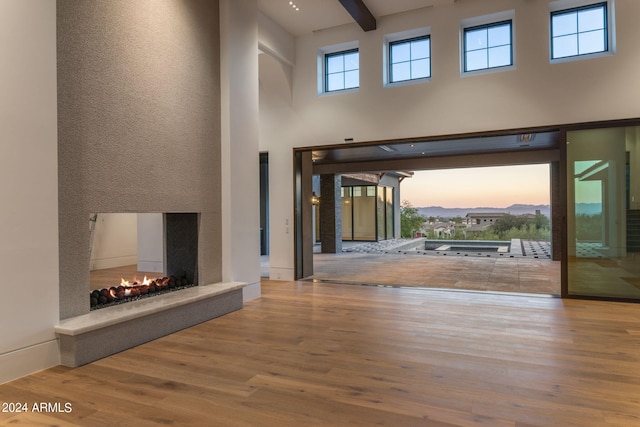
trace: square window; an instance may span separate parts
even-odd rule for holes
[[[471,27],[464,28],[464,71],[468,72],[486,69],[504,67],[513,65],[513,51],[512,20],[504,21]]]
[[[329,92],[357,88],[359,87],[359,53],[358,49],[352,49],[350,50],[325,54],[324,92]]]
[[[413,80],[427,78],[431,77],[430,44],[430,36],[426,35],[409,39],[394,41],[389,43],[389,83]]]
[[[609,51],[608,36],[607,11],[607,2],[551,12],[551,59],[556,59],[590,54]]]

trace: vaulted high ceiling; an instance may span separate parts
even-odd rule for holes
[[[258,0],[258,8],[292,35],[298,37],[319,30],[356,22],[339,0],[296,0],[291,2],[300,10],[296,10],[290,3],[291,0]],[[427,7],[454,3],[455,0],[362,0],[375,19],[385,16]]]

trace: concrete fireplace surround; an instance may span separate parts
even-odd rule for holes
[[[59,339],[61,363],[66,366],[77,367],[124,350],[242,308],[243,304],[242,289],[245,283],[231,282],[202,285],[167,294],[93,311],[87,314],[62,321],[55,329]]]
[[[89,249],[88,217],[94,212],[153,213],[162,212],[197,213],[197,281],[200,285],[222,282],[221,162],[219,2],[206,0],[161,2],[117,0],[106,2],[80,2],[73,0],[59,0],[57,6],[58,137],[60,321],[88,314]]]
[[[222,253],[220,44],[219,1],[202,0],[165,2],[117,0],[105,2],[79,2],[75,0],[58,0],[57,5],[58,151],[60,322],[54,329],[59,338],[62,364],[76,366],[233,311],[242,307],[242,283],[222,283]],[[197,213],[197,255],[195,276],[198,287],[90,312],[88,300],[90,274],[88,218],[94,212],[115,213]]]

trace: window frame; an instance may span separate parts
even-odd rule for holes
[[[388,58],[387,64],[388,80],[388,84],[393,85],[404,84],[430,80],[432,75],[431,36],[430,34],[424,34],[406,38],[401,38],[387,41],[387,47],[386,47]],[[428,75],[423,77],[411,77],[407,79],[399,80],[393,80],[393,65],[398,64],[393,62],[393,46],[409,43],[410,44],[418,41],[428,41],[429,47],[429,55],[425,58],[412,59],[410,56],[408,61],[400,61],[409,63],[411,65],[415,61],[426,59],[428,59],[429,64],[428,69]]]
[[[359,89],[360,85],[359,77],[360,73],[360,64],[359,47],[331,52],[325,52],[323,55],[323,93],[337,93]],[[330,74],[328,71],[328,62],[331,57],[342,57],[344,63],[344,56],[357,52],[358,56],[358,69],[352,70],[343,70],[339,72]],[[344,87],[341,89],[329,89],[329,75],[342,74],[344,82],[347,71],[356,71],[358,72],[358,86],[352,87]]]
[[[613,9],[611,1],[576,1],[572,2],[562,1],[558,1],[550,4],[549,17],[549,55],[551,63],[563,62],[593,58],[608,55],[615,53],[614,49],[615,41],[613,33]],[[590,9],[602,9],[604,13],[604,41],[605,49],[597,52],[579,53],[579,44],[578,46],[578,54],[559,57],[554,57],[554,39],[561,36],[554,37],[553,30],[553,21],[554,17],[562,15],[576,13],[576,19],[580,11],[588,10]],[[587,32],[587,31],[580,32],[576,27],[576,32],[571,34],[578,36]]]
[[[432,73],[433,65],[432,58],[431,29],[430,25],[394,33],[385,34],[383,38],[382,51],[382,87],[389,88],[408,85],[419,84],[430,82],[432,78]],[[419,78],[392,82],[390,78],[391,71],[390,54],[390,45],[394,43],[414,39],[424,38],[429,37],[429,77]]]
[[[462,26],[462,73],[466,75],[470,74],[479,73],[493,72],[501,70],[512,69],[515,65],[515,52],[514,21],[510,16],[509,18],[475,25]],[[493,46],[488,45],[484,48],[480,49],[467,50],[467,33],[473,31],[481,30],[483,29],[489,31],[489,29],[506,25],[507,23],[509,27],[509,43],[510,63],[505,65],[493,66],[489,66],[489,51]],[[487,67],[470,70],[468,69],[467,58],[467,53],[475,51],[479,51],[481,50],[486,51],[487,55]]]

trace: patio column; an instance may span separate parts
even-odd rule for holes
[[[320,229],[321,253],[338,253],[342,252],[342,216],[341,185],[341,176],[334,174],[324,174],[320,176],[320,188],[321,194],[319,207],[320,213]]]

